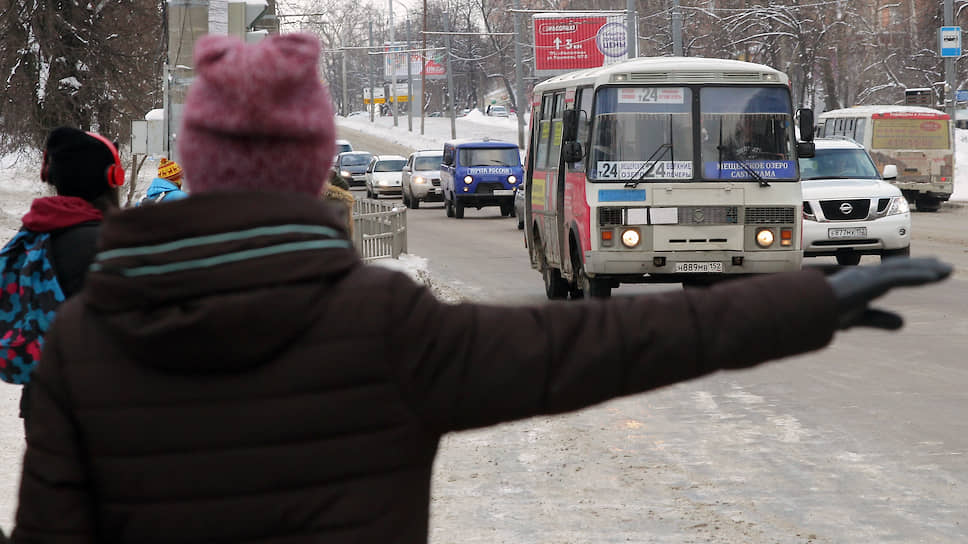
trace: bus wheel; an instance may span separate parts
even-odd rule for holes
[[[928,212],[937,212],[941,205],[940,199],[934,197],[924,196],[920,196],[916,198],[916,207],[917,211]]]
[[[464,204],[455,196],[453,203],[454,211],[454,217],[460,219],[464,219]]]
[[[583,294],[585,298],[609,298],[611,295],[611,281],[602,279],[588,277],[585,273],[582,265],[580,263],[577,268],[576,281],[578,288]]]

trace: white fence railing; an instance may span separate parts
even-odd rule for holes
[[[358,199],[354,201],[353,214],[353,243],[364,262],[382,258],[398,258],[400,254],[407,252],[406,209],[401,203],[382,202],[370,199]]]

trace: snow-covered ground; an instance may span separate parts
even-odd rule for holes
[[[17,415],[21,388],[0,383],[0,527],[8,533],[13,525],[24,445],[22,422]],[[28,210],[33,198],[50,194],[49,190],[39,179],[40,155],[36,154],[19,156],[0,156],[0,242],[6,242],[19,228],[21,216]],[[414,149],[441,148],[444,141],[451,138],[450,118],[424,118],[424,135],[420,133],[420,117],[412,118],[413,131],[408,130],[408,117],[399,116],[395,127],[392,117],[378,117],[372,124],[367,117],[337,118],[338,125],[353,129],[371,132],[389,141]],[[476,110],[456,121],[456,137],[461,138],[479,138],[488,137],[517,143],[518,137],[516,118],[488,117]],[[460,300],[456,290],[435,281],[429,274],[427,260],[419,256],[405,255],[396,261],[384,260],[378,264],[396,268],[409,274],[418,281],[428,284],[440,298],[450,301]],[[956,141],[957,150],[954,200],[968,201],[968,130],[957,130]],[[144,163],[139,175],[137,197],[146,189],[157,168],[156,159]]]

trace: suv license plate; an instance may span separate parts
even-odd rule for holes
[[[723,266],[722,262],[681,262],[679,263],[675,263],[675,267],[674,271],[677,273],[723,273]]]
[[[848,228],[828,228],[828,239],[843,239],[866,238],[867,234],[867,227],[852,227]]]

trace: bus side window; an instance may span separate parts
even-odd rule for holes
[[[548,169],[554,169],[558,168],[559,161],[562,142],[563,126],[563,116],[565,97],[564,92],[560,92],[554,95],[554,106],[551,125],[551,137],[548,158]]]
[[[541,108],[541,115],[538,127],[537,155],[535,160],[534,169],[542,170],[547,168],[548,147],[550,143],[551,127],[552,103],[553,96],[549,94],[542,97]]]
[[[859,143],[866,146],[867,148],[867,144],[865,144],[864,140],[866,133],[866,129],[868,122],[868,118],[858,118],[856,123],[855,136],[855,140]]]

